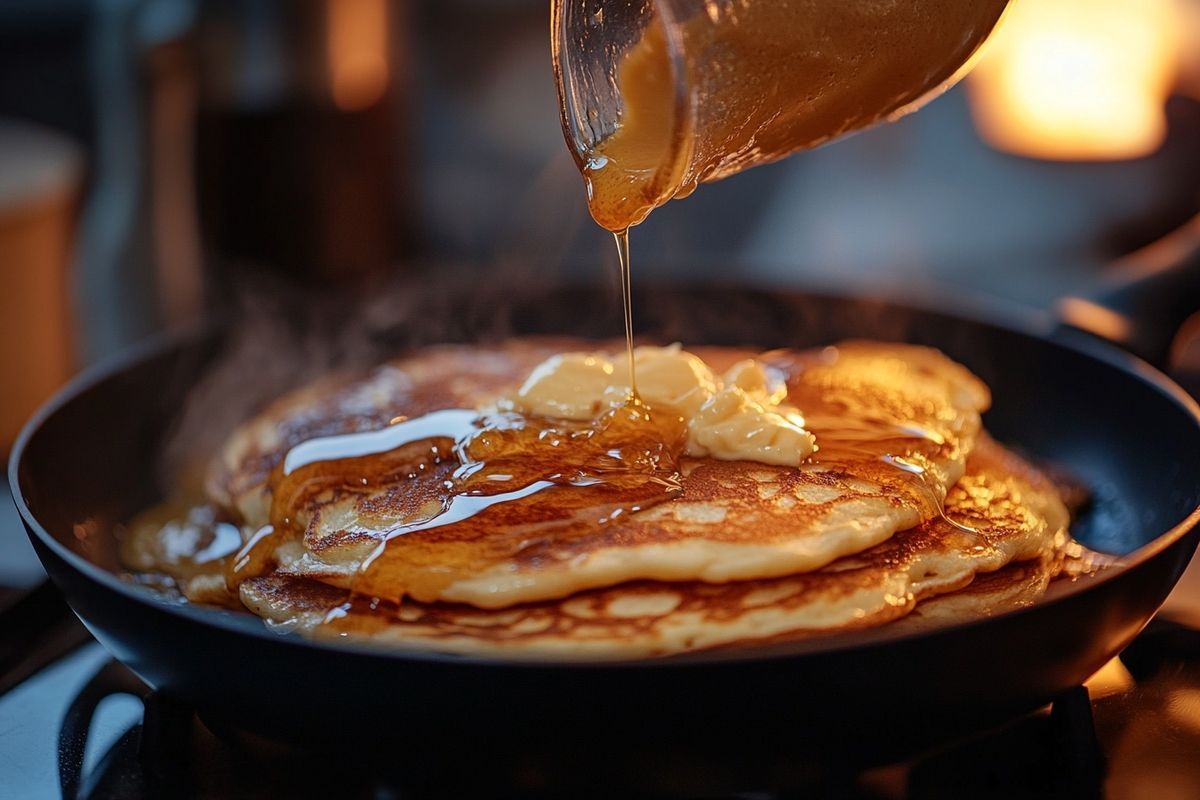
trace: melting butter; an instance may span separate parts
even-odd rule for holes
[[[748,460],[772,465],[797,466],[815,451],[815,437],[804,428],[805,422],[799,410],[786,403],[787,391],[783,379],[754,358],[734,364],[724,375],[718,376],[700,359],[677,344],[666,347],[637,347],[633,353],[639,397],[651,407],[675,411],[687,425],[686,454],[693,457],[709,457],[724,460]],[[592,419],[626,401],[630,394],[629,372],[604,353],[564,353],[553,356],[534,369],[515,395],[499,402],[500,409],[530,415],[582,421]]]

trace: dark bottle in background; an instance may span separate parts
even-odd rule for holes
[[[408,252],[408,178],[405,168],[406,4],[374,0],[109,0],[95,6],[87,48],[88,77],[95,118],[91,179],[79,241],[76,273],[87,361],[112,353],[153,331],[183,326],[226,307],[253,272],[265,272],[288,283],[325,286],[348,283],[394,269]]]
[[[249,268],[266,269],[303,283],[345,282],[392,269],[406,253],[410,241],[408,184],[404,162],[406,129],[405,4],[378,0],[218,0],[202,4],[194,35],[199,83],[196,137],[196,173],[201,239],[210,274],[209,286],[219,292],[239,284],[239,273]]]

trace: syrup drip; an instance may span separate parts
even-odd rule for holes
[[[909,478],[908,484],[915,490],[926,508],[936,514],[941,520],[965,533],[978,534],[976,530],[954,520],[946,514],[944,497],[931,485],[927,467],[919,452],[912,454],[912,442],[915,437],[913,431],[898,427],[880,427],[879,433],[869,439],[860,431],[852,438],[839,439],[822,431],[821,426],[806,417],[809,429],[817,436],[818,448],[810,462],[832,469],[852,469],[870,461],[882,464]],[[908,455],[897,455],[894,451],[903,447],[881,448],[885,444],[902,442],[907,444]],[[821,447],[822,435],[826,444]]]
[[[432,468],[440,466],[456,441],[470,435],[479,416],[476,412],[448,409],[410,420],[404,420],[378,431],[317,438],[299,444],[289,451],[270,479],[272,498],[270,524],[255,532],[226,568],[226,584],[233,591],[246,579],[264,574],[272,567],[274,550],[290,535],[302,535],[308,522],[296,516],[316,497],[370,492],[381,486],[394,484],[430,474]]]
[[[629,234],[629,227],[614,233],[620,269],[620,278],[622,285],[622,294],[627,357],[630,380],[631,397],[638,398],[634,362],[634,344],[632,314],[631,268]]]
[[[448,463],[458,465],[440,484],[412,486],[406,523],[370,533],[380,541],[364,563],[353,589],[360,596],[398,602],[405,596],[434,601],[449,584],[509,558],[537,539],[585,534],[622,516],[661,503],[681,491],[677,465],[686,441],[686,423],[677,415],[652,411],[638,396],[635,371],[629,231],[614,232],[619,261],[630,394],[627,402],[586,425],[501,414],[486,419],[467,409],[450,409],[400,421],[380,431],[316,438],[292,448],[272,478],[271,523],[251,538],[226,567],[226,584],[233,591],[245,580],[270,570],[274,551],[286,535],[302,535],[307,523],[295,515],[316,498],[369,492],[378,487],[445,475]],[[494,533],[497,526],[521,526],[523,540],[511,541]],[[436,547],[410,534],[436,530]],[[413,495],[427,502],[411,503]]]
[[[281,540],[281,533],[272,525],[264,525],[251,536],[226,565],[225,572],[226,586],[231,590],[236,590],[242,581],[250,577],[263,574],[273,565],[274,551]]]

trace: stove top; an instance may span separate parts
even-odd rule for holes
[[[89,642],[0,697],[0,796],[17,798],[270,797],[421,798],[455,796],[539,798],[613,796],[614,787],[590,785],[588,775],[550,776],[520,767],[478,774],[469,753],[450,758],[443,773],[407,770],[402,752],[384,761],[360,762],[349,730],[346,753],[305,753],[233,731],[211,729],[188,707],[148,687],[95,643]],[[619,796],[711,798],[827,797],[868,800],[912,798],[1143,798],[1200,798],[1200,630],[1159,618],[1124,652],[1086,683],[1038,713],[950,745],[912,761],[861,772],[840,773],[799,764],[764,764],[760,779],[730,793],[717,764],[662,763],[628,777]]]

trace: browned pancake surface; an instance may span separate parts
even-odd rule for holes
[[[761,644],[882,624],[908,614],[920,600],[968,587],[955,613],[1022,592],[1031,597],[1042,591],[1050,575],[1044,567],[1066,543],[1067,513],[1051,485],[1031,467],[993,443],[984,440],[971,457],[965,478],[948,494],[946,516],[899,533],[879,545],[806,574],[722,584],[639,581],[581,593],[562,599],[488,611],[459,604],[407,602],[370,611],[360,604],[349,604],[349,593],[323,583],[279,575],[249,580],[242,588],[242,601],[259,616],[322,637],[346,637],[390,646],[517,658],[627,658],[666,655],[689,650]],[[992,580],[971,584],[977,574],[994,572],[1015,561],[1027,564]]]
[[[770,353],[765,359],[786,377],[790,400],[803,411],[820,449],[814,462],[797,469],[742,462],[684,459],[681,497],[598,527],[574,501],[573,487],[553,487],[538,500],[535,514],[515,504],[494,505],[467,525],[433,527],[388,541],[388,556],[418,577],[435,574],[446,579],[419,593],[410,585],[372,585],[371,590],[390,598],[410,591],[422,600],[443,600],[496,608],[637,580],[726,582],[808,571],[874,545],[933,516],[947,488],[957,480],[980,427],[979,414],[989,401],[987,389],[966,370],[933,350],[903,345],[856,342],[814,351]],[[347,589],[360,580],[364,559],[376,549],[382,532],[429,518],[441,508],[445,481],[454,464],[429,464],[402,476],[336,487],[291,510],[301,534],[280,543],[276,556],[281,574],[310,578]],[[445,347],[426,349],[389,367],[405,374],[406,393],[376,392],[389,415],[410,417],[446,406],[478,406],[515,389],[539,360],[564,348],[595,349],[593,342],[512,342],[491,348]],[[291,416],[310,417],[313,403],[327,414],[339,401],[306,394],[285,400],[237,432],[217,470],[216,499],[231,496],[251,525],[264,523],[263,509],[270,492],[260,465],[280,461],[294,436],[277,436],[273,430],[301,431]],[[695,351],[718,371],[748,354],[740,350],[701,348]],[[370,394],[363,386],[336,390],[348,396]],[[448,564],[466,565],[446,578]],[[356,425],[370,415],[358,414],[346,425]]]

